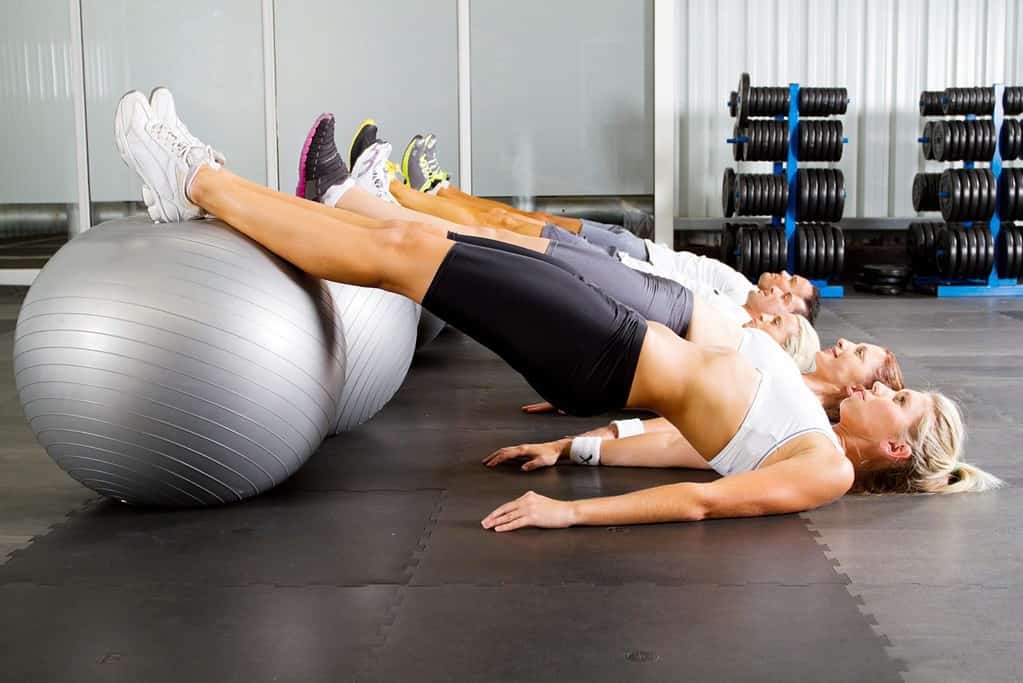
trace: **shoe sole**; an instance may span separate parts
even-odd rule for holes
[[[356,141],[361,133],[366,127],[371,125],[377,127],[379,125],[372,119],[365,119],[359,126],[353,136],[348,149],[348,162],[350,168],[354,167],[356,159],[352,159],[352,155]]]
[[[304,190],[306,182],[305,169],[308,154],[312,141],[319,126],[323,121],[334,117],[329,113],[323,113],[315,120],[306,137],[300,155],[298,170],[298,184],[296,188],[296,195],[300,198],[306,199]]]
[[[423,139],[421,135],[416,135],[409,142],[403,154],[401,164],[401,169],[403,176],[403,183],[407,186],[411,187],[410,175],[408,169],[410,156],[417,142]]]

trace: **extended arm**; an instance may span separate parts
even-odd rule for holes
[[[708,463],[677,430],[671,427],[671,431],[648,433],[621,439],[610,436],[601,444],[600,463],[605,466],[709,469]],[[505,462],[525,460],[521,467],[525,472],[543,467],[570,463],[569,456],[572,439],[566,438],[556,441],[538,444],[527,444],[503,448],[491,453],[483,461],[486,466],[493,467]]]
[[[761,469],[730,476],[708,483],[681,483],[652,488],[617,496],[569,501],[559,501],[531,492],[498,508],[482,521],[483,528],[505,531],[531,526],[549,528],[559,528],[576,525],[615,525],[703,520],[712,518],[760,516],[804,511],[829,503],[844,494],[852,485],[853,475],[851,466],[843,456],[820,448]]]

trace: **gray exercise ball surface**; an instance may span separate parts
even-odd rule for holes
[[[417,331],[416,349],[421,348],[435,339],[446,326],[446,322],[424,309],[422,310]]]
[[[369,420],[392,398],[404,381],[416,347],[416,333],[420,307],[408,298],[382,290],[327,282],[332,297],[339,331],[340,355],[346,359],[346,370],[335,417],[330,433],[337,434],[347,431]]]
[[[19,397],[29,425],[50,456],[73,478],[102,494],[134,504],[192,506],[238,501],[273,487],[297,470],[312,454],[335,423],[346,374],[344,346],[329,284],[308,276],[220,222],[212,220],[156,225],[141,217],[114,221],[95,227],[64,246],[42,270],[25,298],[15,331],[14,366]]]

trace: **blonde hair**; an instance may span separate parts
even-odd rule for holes
[[[820,351],[820,340],[816,331],[804,316],[795,313],[799,326],[798,333],[789,337],[783,345],[784,350],[793,358],[801,372],[809,372],[813,370],[816,353]]]
[[[987,491],[1005,485],[1002,480],[974,466],[960,461],[965,440],[965,427],[959,407],[953,400],[938,392],[927,392],[923,395],[930,398],[933,406],[905,438],[911,449],[911,454],[906,467],[876,475],[862,487],[865,491],[876,493],[914,493],[943,494]]]

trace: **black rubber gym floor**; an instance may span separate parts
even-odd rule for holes
[[[851,497],[807,515],[683,524],[497,533],[482,531],[478,522],[489,510],[530,488],[557,497],[599,496],[708,474],[673,471],[562,467],[531,474],[482,468],[479,459],[496,447],[579,432],[597,421],[522,415],[516,408],[535,396],[497,357],[450,329],[418,355],[402,391],[373,421],[351,433],[327,441],[314,458],[281,488],[244,504],[215,509],[179,511],[140,510],[94,499],[0,565],[0,679],[15,681],[547,681],[796,681],[1019,680],[1022,544],[1016,532],[1023,513],[1014,490],[952,498]],[[1023,302],[850,299],[827,304],[820,326],[825,344],[837,337],[886,341],[899,353],[912,384],[937,383],[963,400],[971,425],[970,458],[1016,484],[1023,478],[1018,448],[1022,436]],[[17,482],[6,481],[0,490],[13,492],[0,514],[9,518],[19,513]],[[8,357],[3,397],[12,399]]]

